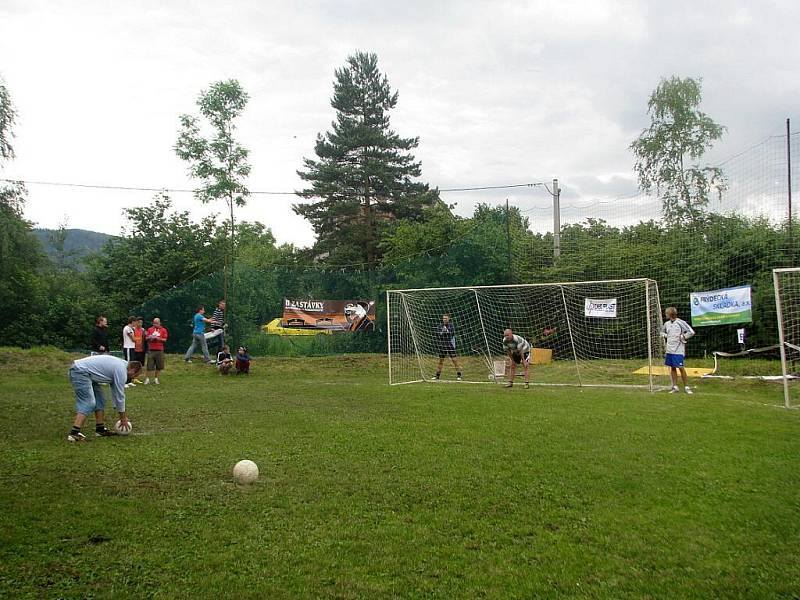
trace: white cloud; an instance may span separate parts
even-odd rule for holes
[[[21,116],[16,139],[17,158],[3,176],[37,180],[180,188],[192,187],[184,166],[173,151],[180,113],[193,112],[198,92],[217,79],[238,78],[252,97],[239,126],[239,138],[251,151],[253,171],[248,185],[255,190],[291,191],[303,187],[296,174],[304,156],[312,156],[315,136],[330,127],[333,71],[356,49],[375,51],[392,86],[401,93],[392,126],[402,136],[419,136],[424,180],[444,188],[560,179],[566,197],[585,204],[626,194],[633,180],[628,144],[647,122],[646,99],[662,76],[703,76],[706,112],[730,129],[712,156],[725,157],[777,130],[796,105],[799,87],[796,69],[800,53],[791,26],[800,16],[796,3],[785,1],[753,8],[745,2],[500,2],[403,3],[354,1],[333,3],[169,2],[6,2],[0,8],[0,66]],[[152,194],[31,186],[26,216],[44,226],[54,227],[67,215],[71,226],[115,233],[121,229],[123,207],[148,203]],[[309,225],[291,212],[292,196],[254,196],[239,217],[265,222],[280,240],[306,245],[314,239]],[[545,218],[550,197],[542,188],[445,196],[467,215],[477,201],[500,202],[507,197]],[[199,216],[225,207],[201,206],[186,194],[175,196],[177,206]]]

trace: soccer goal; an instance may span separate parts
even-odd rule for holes
[[[668,384],[668,375],[663,366],[663,343],[660,335],[661,311],[657,283],[649,278],[582,282],[395,290],[387,291],[389,346],[389,382],[393,385],[434,380],[441,364],[441,381],[456,381],[459,369],[464,382],[486,383],[504,380],[507,361],[502,343],[503,332],[507,328],[529,341],[532,347],[531,384],[594,386],[636,386],[654,389]],[[442,335],[443,314],[453,323],[452,335]]]
[[[781,364],[784,392],[784,406],[789,409],[793,406],[792,395],[796,394],[798,371],[800,360],[800,268],[773,269],[773,281],[776,306]]]

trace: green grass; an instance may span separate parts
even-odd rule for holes
[[[800,586],[800,411],[781,409],[781,386],[760,382],[699,382],[695,397],[615,389],[538,388],[505,390],[491,385],[386,385],[386,357],[355,355],[308,359],[259,359],[251,376],[222,378],[201,364],[185,365],[171,355],[161,385],[130,389],[128,402],[135,435],[68,445],[66,438],[74,403],[65,373],[71,357],[54,350],[40,351],[35,360],[26,352],[0,348],[0,597],[313,598],[497,598],[562,597],[625,598],[798,597]],[[258,463],[262,476],[252,487],[237,487],[230,476],[234,463],[245,457]]]

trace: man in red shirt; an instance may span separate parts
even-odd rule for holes
[[[143,328],[143,317],[136,317],[136,320],[133,326],[134,354],[134,360],[144,364],[146,351],[145,344],[145,331]]]
[[[159,379],[160,372],[165,369],[164,344],[168,338],[168,331],[161,324],[160,318],[157,317],[153,319],[152,326],[146,331],[146,337],[148,344],[148,349],[145,385],[150,384],[150,376],[154,371],[154,384],[160,384]]]

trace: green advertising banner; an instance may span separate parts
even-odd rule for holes
[[[739,287],[703,292],[690,293],[691,315],[692,326],[696,327],[742,323],[751,323],[752,317],[751,286],[739,286]]]

